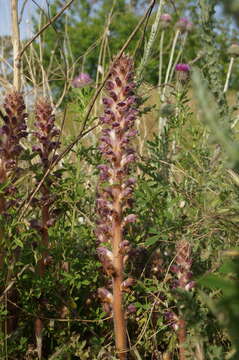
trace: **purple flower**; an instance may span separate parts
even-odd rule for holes
[[[103,98],[104,113],[100,120],[102,124],[102,133],[99,146],[104,163],[98,166],[100,173],[100,183],[98,189],[98,197],[96,205],[96,209],[98,214],[97,228],[95,232],[98,239],[98,243],[106,243],[108,248],[101,246],[96,250],[104,270],[107,275],[112,277],[113,291],[112,307],[114,323],[116,324],[118,320],[116,316],[117,306],[118,299],[123,297],[122,291],[129,291],[129,287],[133,285],[134,280],[129,278],[121,282],[117,281],[118,277],[125,278],[124,267],[130,251],[130,245],[128,241],[124,239],[124,226],[128,223],[132,223],[136,221],[136,215],[132,214],[125,216],[125,210],[130,208],[130,202],[135,181],[130,175],[131,164],[136,160],[135,150],[131,147],[130,142],[137,134],[134,125],[138,112],[137,110],[138,102],[134,92],[136,85],[133,80],[134,76],[133,71],[133,60],[129,57],[123,54],[119,59],[115,60],[110,70],[109,80],[106,83],[107,96]],[[105,307],[107,297],[106,290],[101,288],[98,293]],[[102,231],[105,226],[109,229],[107,234]]]
[[[172,20],[172,18],[170,14],[166,13],[165,13],[161,15],[160,19],[163,21],[167,22],[171,22]]]
[[[99,288],[98,291],[98,295],[102,302],[110,303],[110,305],[113,301],[113,297],[111,293],[105,288]]]
[[[170,14],[165,13],[163,14],[162,14],[160,18],[161,24],[160,23],[161,27],[161,28],[165,29],[166,28],[171,25],[169,24],[172,22],[172,18]]]
[[[188,80],[190,71],[190,66],[187,64],[177,64],[175,68],[175,70],[177,73],[177,77],[180,82],[184,83]]]
[[[75,88],[81,88],[87,86],[92,83],[93,80],[92,79],[89,74],[85,73],[80,73],[79,75],[74,78],[72,82],[72,86]]]
[[[181,31],[179,32],[183,33],[192,31],[193,27],[193,23],[191,22],[186,18],[182,18],[176,23],[176,27]]]
[[[131,314],[136,312],[137,310],[136,306],[134,304],[130,304],[127,308],[128,313]]]
[[[187,72],[187,73],[190,72],[190,66],[187,64],[177,64],[175,68],[176,71]]]

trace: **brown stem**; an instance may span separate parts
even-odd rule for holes
[[[0,245],[1,249],[0,256],[0,269],[1,271],[3,267],[4,257],[5,252],[4,251],[4,232],[3,225],[1,225],[0,232]],[[4,196],[0,196],[0,215],[2,215],[4,213],[5,209],[5,200]]]
[[[179,348],[179,360],[186,360],[185,352],[185,348],[186,336],[186,322],[182,319],[180,319],[179,322],[178,336]]]
[[[39,276],[43,278],[45,273],[45,260],[48,254],[49,240],[48,235],[47,222],[49,219],[49,206],[47,205],[43,205],[42,210],[42,225],[43,229],[42,236],[42,242],[41,244],[43,248],[42,256],[40,260],[39,261],[38,266]],[[42,357],[42,331],[44,327],[44,326],[43,322],[40,317],[38,317],[35,321],[35,330],[36,342],[37,346],[38,358],[41,359]],[[45,197],[49,194],[48,190],[43,187],[42,192]]]
[[[39,273],[41,277],[43,277],[45,272],[45,265],[44,261],[46,257],[48,254],[49,241],[48,236],[48,232],[47,223],[49,219],[49,207],[47,206],[43,206],[42,211],[42,225],[43,229],[42,236],[42,244],[43,250],[42,257],[39,263]],[[45,192],[44,190],[44,195],[46,195],[47,191]]]
[[[121,285],[123,281],[123,255],[119,251],[119,246],[122,240],[121,212],[122,211],[119,199],[120,191],[118,188],[114,203],[114,208],[119,216],[119,217],[114,220],[113,227],[113,237],[112,241],[113,259],[113,263],[115,274],[113,277],[113,316],[115,336],[116,347],[118,354],[119,360],[126,360],[127,358],[126,347],[127,349],[126,326],[123,305],[123,298],[122,294]]]

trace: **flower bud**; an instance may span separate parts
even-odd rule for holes
[[[193,26],[192,22],[191,22],[186,18],[182,18],[176,23],[176,27],[181,33],[190,32],[191,32],[193,28]]]
[[[237,57],[239,56],[239,45],[237,44],[233,44],[228,48],[227,52],[230,56]]]
[[[186,82],[188,80],[190,71],[190,66],[187,64],[177,64],[175,68],[177,75],[177,79],[181,82]]]
[[[111,304],[112,304],[113,300],[113,295],[105,288],[99,288],[98,291],[98,295],[101,301],[104,302]]]
[[[161,15],[160,20],[160,27],[163,29],[165,29],[169,27],[172,21],[172,18],[170,14],[165,13]]]

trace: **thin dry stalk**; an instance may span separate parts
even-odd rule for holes
[[[20,33],[18,15],[18,0],[11,0],[11,9],[12,29],[12,35],[13,55],[13,85],[15,89],[18,93],[21,89],[21,60],[19,56],[20,52]]]

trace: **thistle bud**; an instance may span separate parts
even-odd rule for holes
[[[190,71],[190,66],[187,64],[177,64],[175,68],[177,75],[177,79],[181,82],[183,83],[187,81],[189,77]]]
[[[192,22],[191,22],[186,18],[182,18],[176,23],[176,27],[181,33],[190,32],[191,32],[193,28],[193,26]]]
[[[170,14],[165,13],[161,15],[160,20],[160,27],[163,29],[165,29],[169,27],[172,21],[172,18]]]
[[[168,103],[163,103],[160,108],[160,114],[162,117],[166,117],[167,118],[175,115],[176,109],[174,104]]]
[[[239,45],[237,44],[233,44],[228,48],[227,52],[230,56],[234,57],[238,57],[239,55]]]

